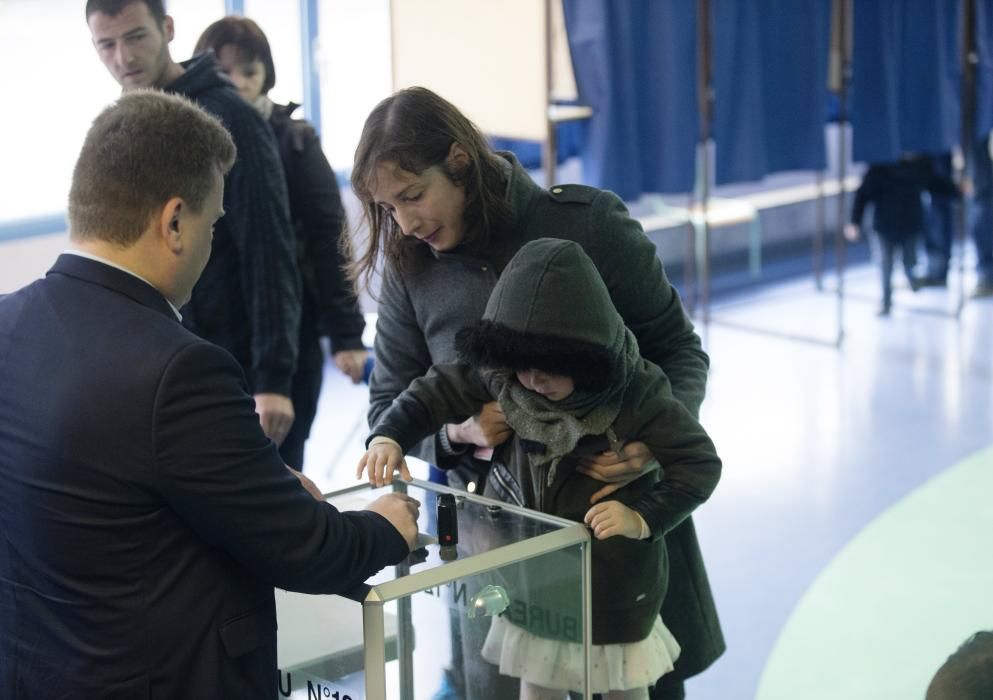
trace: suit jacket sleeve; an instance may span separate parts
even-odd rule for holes
[[[297,131],[299,148],[292,152],[287,174],[290,184],[294,210],[302,228],[305,240],[307,265],[311,268],[319,309],[322,332],[330,338],[332,353],[344,350],[363,349],[362,336],[365,325],[353,284],[347,279],[344,270],[348,260],[341,246],[341,238],[347,222],[336,177],[324,153],[317,134],[307,122],[293,120],[288,127]]]
[[[225,351],[206,343],[196,343],[178,352],[162,375],[155,397],[155,463],[158,489],[171,508],[205,541],[230,555],[262,579],[284,589],[314,593],[335,593],[349,590],[385,566],[399,561],[408,553],[405,541],[386,519],[369,511],[341,513],[327,503],[314,501],[283,464],[273,443],[263,435],[239,365]]]
[[[613,301],[625,324],[637,336],[642,356],[661,366],[672,382],[672,392],[694,416],[698,415],[705,393],[709,361],[701,342],[685,312],[678,294],[667,278],[654,246],[636,219],[632,218],[621,200],[611,192],[603,191],[593,201],[592,256],[608,288]]]
[[[285,178],[271,130],[261,116],[250,108],[239,118],[230,120],[228,125],[238,149],[237,160],[226,181],[225,213],[241,263],[239,272],[242,296],[245,301],[250,337],[251,361],[246,370],[252,393],[276,393],[289,396],[297,359],[301,291],[294,232],[291,224]]]

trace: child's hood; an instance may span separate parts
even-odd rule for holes
[[[605,381],[612,372],[623,343],[625,328],[599,272],[579,244],[568,240],[543,238],[532,241],[523,246],[507,265],[492,292],[481,321],[458,334],[458,350],[464,360],[478,367],[510,369],[537,368],[578,378],[601,372]]]

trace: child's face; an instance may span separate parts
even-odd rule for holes
[[[571,377],[549,373],[535,369],[519,370],[515,372],[518,381],[526,388],[539,394],[554,402],[561,401],[573,393],[575,389],[575,382]]]

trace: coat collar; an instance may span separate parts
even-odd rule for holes
[[[60,274],[104,287],[128,297],[136,302],[159,312],[176,321],[176,316],[168,301],[156,288],[135,276],[98,261],[72,254],[62,254],[57,259],[52,268],[48,271],[47,275]]]

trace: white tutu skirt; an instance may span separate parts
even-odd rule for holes
[[[482,656],[488,662],[498,666],[501,674],[519,678],[546,688],[581,691],[583,683],[583,647],[579,644],[538,637],[500,617],[494,617],[482,649]],[[649,637],[637,642],[620,644],[593,645],[591,649],[591,680],[593,693],[603,693],[609,690],[626,690],[654,685],[661,676],[671,671],[680,651],[679,643],[657,616]]]

